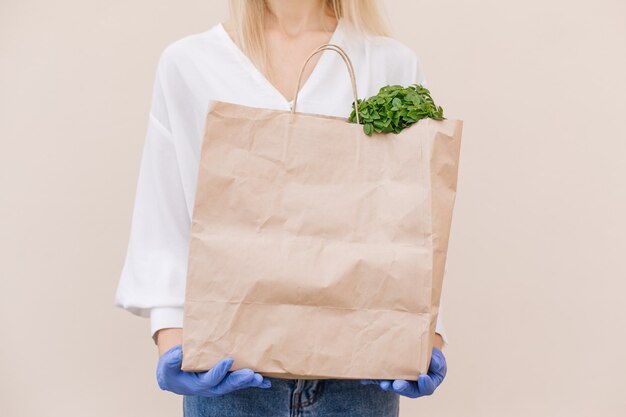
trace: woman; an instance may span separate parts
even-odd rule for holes
[[[161,388],[184,396],[185,416],[282,416],[306,414],[313,416],[398,416],[399,394],[413,398],[432,393],[445,376],[446,362],[440,350],[444,342],[444,331],[439,318],[430,371],[416,381],[360,380],[298,380],[266,378],[250,369],[229,371],[233,358],[225,358],[207,372],[181,372],[182,323],[188,243],[200,151],[207,108],[211,100],[227,101],[257,107],[290,110],[301,64],[312,51],[325,42],[338,44],[348,53],[355,67],[358,91],[362,97],[374,95],[382,85],[421,83],[425,81],[417,56],[409,47],[387,36],[376,9],[374,0],[231,0],[231,21],[217,24],[204,32],[188,36],[169,45],[161,54],[155,79],[145,145],[140,170],[127,255],[116,296],[116,304],[138,315],[150,318],[152,335],[160,353],[156,377]],[[352,90],[343,62],[333,51],[315,55],[304,73],[298,96],[298,111],[347,117],[351,110]]]

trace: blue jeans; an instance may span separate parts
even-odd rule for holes
[[[397,417],[399,412],[399,395],[388,391],[383,391],[377,384],[362,385],[357,379],[285,379],[269,378],[273,385],[269,388],[244,388],[219,397],[183,396],[184,417],[329,417]]]

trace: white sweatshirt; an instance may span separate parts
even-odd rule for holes
[[[152,337],[161,328],[182,328],[189,237],[201,145],[207,108],[211,99],[270,109],[291,110],[291,104],[253,64],[227,33],[220,22],[206,31],[187,36],[172,43],[164,49],[158,61],[137,185],[128,247],[115,298],[115,305],[143,317],[150,317]],[[359,99],[375,95],[382,86],[390,84],[408,85],[414,83],[426,84],[418,57],[408,46],[390,37],[354,35],[347,23],[340,19],[330,41],[346,50],[354,66]],[[297,111],[348,117],[353,97],[349,75],[341,57],[334,51],[326,50],[320,54],[312,73],[304,82],[298,94]],[[440,307],[436,331],[446,340]]]

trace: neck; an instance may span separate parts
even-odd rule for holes
[[[296,35],[305,31],[323,31],[327,30],[328,24],[328,16],[324,14],[324,0],[265,0],[269,9],[267,25],[268,28],[279,30],[289,35]]]

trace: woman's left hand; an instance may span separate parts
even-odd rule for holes
[[[447,366],[445,358],[442,352],[437,348],[433,346],[431,360],[428,373],[419,375],[417,381],[399,380],[373,380],[365,379],[361,380],[361,384],[378,384],[384,391],[391,391],[403,396],[411,398],[417,398],[423,396],[431,395],[441,383],[445,377],[447,370]]]

